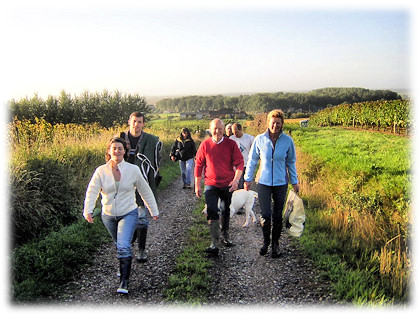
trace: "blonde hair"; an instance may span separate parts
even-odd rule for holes
[[[283,124],[284,124],[285,116],[284,112],[282,110],[278,109],[273,109],[275,110],[270,111],[267,116],[267,123],[269,122],[272,117],[279,118],[281,119]]]

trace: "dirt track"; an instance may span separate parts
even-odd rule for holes
[[[332,292],[328,283],[319,277],[319,273],[301,251],[296,248],[291,239],[283,233],[281,237],[281,245],[284,255],[278,259],[272,259],[269,254],[263,257],[258,254],[262,239],[261,230],[257,223],[243,229],[244,214],[234,216],[231,220],[231,236],[237,246],[230,248],[222,247],[219,258],[213,258],[215,265],[208,271],[214,281],[208,297],[208,305],[230,305],[234,306],[247,305],[293,306],[330,305],[336,304],[332,297]],[[151,220],[147,245],[149,262],[141,264],[134,262],[130,282],[130,292],[127,297],[117,294],[118,280],[116,273],[118,266],[115,249],[111,242],[103,245],[96,252],[94,261],[91,266],[76,274],[74,279],[52,296],[43,301],[49,305],[57,303],[61,305],[116,305],[171,306],[164,300],[163,293],[176,258],[182,249],[191,218],[191,214],[197,200],[192,190],[182,189],[180,177],[175,182],[159,194],[159,208],[162,215],[158,221]],[[258,201],[254,209],[258,218],[259,210]]]

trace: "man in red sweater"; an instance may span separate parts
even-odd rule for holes
[[[217,257],[219,251],[218,244],[219,231],[220,227],[219,222],[219,214],[218,201],[221,200],[222,215],[221,222],[223,237],[223,244],[229,247],[234,245],[229,237],[229,225],[230,213],[229,208],[231,203],[232,193],[237,189],[244,167],[244,161],[241,153],[235,141],[223,136],[224,128],[224,123],[219,119],[214,119],[210,124],[211,137],[202,142],[196,154],[196,163],[194,172],[195,178],[195,192],[197,197],[201,198],[202,194],[201,181],[202,175],[204,170],[204,180],[205,188],[204,192],[207,209],[207,218],[209,225],[211,236],[211,245],[206,250],[206,252]]]

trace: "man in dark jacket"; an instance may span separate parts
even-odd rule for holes
[[[127,161],[138,166],[143,176],[148,183],[157,201],[157,187],[161,178],[159,171],[160,153],[162,145],[158,137],[147,133],[143,131],[145,120],[144,114],[139,112],[133,112],[130,116],[128,121],[129,127],[128,131],[120,133],[120,137],[126,140],[129,144],[129,152]],[[146,241],[149,222],[143,201],[140,196],[136,192],[136,201],[139,207],[139,220],[135,235],[133,239],[138,238],[139,254],[137,258],[138,262],[143,262],[147,261],[147,254],[145,250]]]
[[[175,141],[171,149],[170,155],[171,161],[179,161],[183,183],[183,188],[192,188],[191,183],[193,174],[194,164],[194,159],[196,152],[196,148],[195,143],[191,136],[190,132],[188,128],[183,128],[183,129],[179,137]]]

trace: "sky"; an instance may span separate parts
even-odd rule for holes
[[[1,42],[6,44],[1,51],[1,74],[4,79],[2,95],[5,100],[32,97],[35,93],[44,98],[50,95],[58,95],[62,89],[73,95],[84,91],[97,92],[105,89],[150,96],[208,95],[220,94],[290,91],[304,91],[331,86],[362,87],[372,89],[410,89],[412,85],[413,8],[408,1],[343,1],[344,5],[332,6],[322,1],[307,2],[295,0],[292,5],[279,5],[272,1],[234,1],[229,3],[216,0],[211,2],[173,1],[155,1],[153,5],[140,1],[27,1],[4,1],[1,16],[3,22]]]

